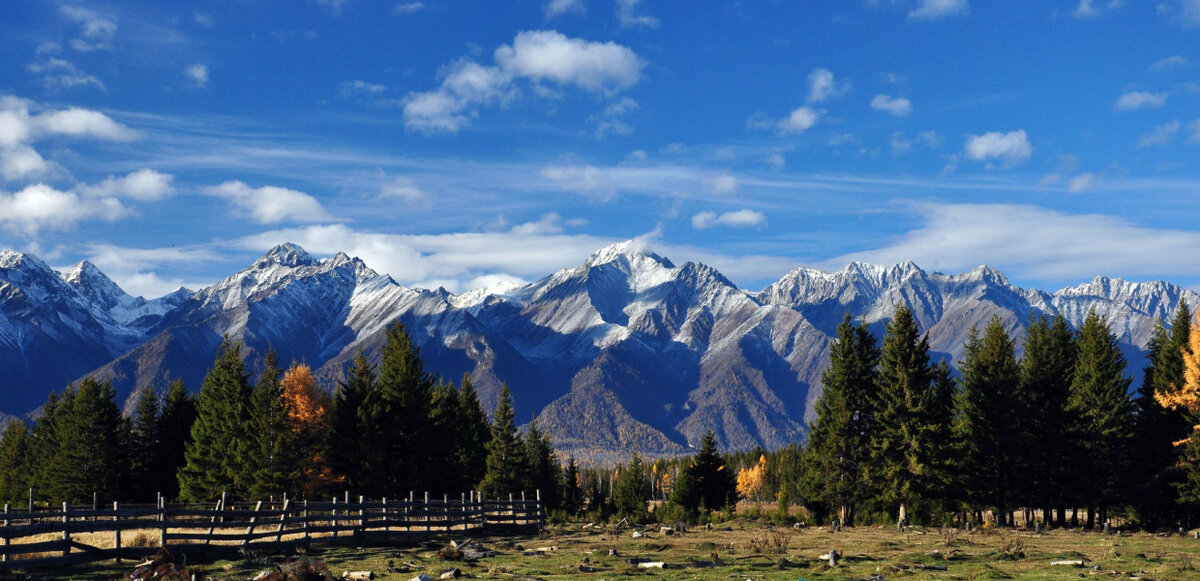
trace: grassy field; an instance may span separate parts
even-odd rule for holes
[[[862,527],[835,532],[825,528],[775,528],[760,522],[738,519],[706,531],[701,528],[666,535],[657,528],[591,527],[581,523],[551,526],[538,536],[477,539],[478,543],[498,554],[471,562],[440,560],[438,552],[451,538],[439,538],[413,546],[373,547],[330,545],[311,547],[304,556],[324,561],[337,576],[345,571],[372,570],[377,578],[407,580],[425,572],[435,580],[443,570],[458,566],[465,578],[486,579],[646,579],[749,580],[894,579],[1067,579],[1092,578],[1177,580],[1200,579],[1200,541],[1185,536],[1159,537],[1143,533],[1109,535],[1062,530],[1037,535],[1030,531],[958,531],[914,528],[902,534],[893,528]],[[259,572],[283,561],[285,555],[255,554],[245,558],[207,562],[194,555],[190,564],[200,565],[209,579],[249,579]],[[126,579],[133,565],[117,567],[108,564],[54,573],[54,579]],[[842,555],[836,568],[818,558],[832,549]],[[636,558],[664,563],[666,568],[642,568],[630,563]],[[1052,566],[1050,562],[1083,560],[1084,566]],[[632,538],[634,529],[644,533],[643,538]]]

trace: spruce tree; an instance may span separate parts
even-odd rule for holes
[[[907,509],[912,503],[929,498],[936,490],[945,468],[939,465],[938,448],[949,443],[938,440],[951,418],[939,416],[942,411],[933,383],[933,370],[930,364],[928,339],[920,334],[912,312],[905,306],[900,306],[887,326],[880,360],[874,429],[870,443],[871,459],[867,476],[879,490],[879,499],[887,505],[898,508],[898,521],[905,524],[908,520]]]
[[[487,498],[505,498],[509,494],[518,493],[523,489],[525,481],[524,469],[527,464],[524,454],[524,446],[516,431],[510,392],[507,385],[502,385],[498,404],[493,416],[490,441],[487,446],[486,472],[477,489]]]
[[[54,496],[73,503],[91,502],[94,494],[102,503],[119,499],[128,460],[123,446],[128,440],[123,431],[127,428],[115,399],[115,391],[110,383],[86,377],[77,387],[69,386],[62,402],[56,419],[57,445],[50,464],[45,468],[48,479],[54,483]]]
[[[578,514],[582,508],[584,497],[584,492],[581,486],[579,470],[574,457],[571,456],[563,470],[562,483],[563,481],[562,507],[568,516],[573,516]]]
[[[52,392],[47,397],[47,401],[42,407],[42,415],[37,418],[32,428],[29,440],[27,465],[29,469],[27,475],[28,483],[41,495],[51,498],[62,498],[60,483],[52,472],[60,448],[66,444],[62,439],[62,435],[66,430],[59,425],[66,423],[66,417],[73,406],[75,390],[73,386],[69,386],[61,394]]]
[[[28,476],[27,462],[30,434],[28,427],[24,422],[15,419],[8,422],[0,438],[0,504],[9,503],[16,503],[26,497],[30,482]]]
[[[994,316],[985,328],[982,338],[972,327],[966,346],[966,354],[960,366],[962,378],[957,423],[963,456],[961,468],[966,476],[967,499],[975,504],[994,507],[999,526],[1009,525],[1009,510],[1014,504],[1015,493],[1021,484],[1019,468],[1025,460],[1022,456],[1023,440],[1019,420],[1024,418],[1023,410],[1024,402],[1020,387],[1020,369],[1015,354],[1015,346],[998,317]]]
[[[1126,361],[1119,348],[1119,344],[1108,323],[1092,309],[1078,333],[1078,353],[1067,408],[1075,420],[1073,427],[1074,438],[1082,453],[1074,461],[1079,470],[1078,490],[1089,508],[1098,508],[1102,522],[1107,520],[1107,509],[1112,505],[1124,500],[1126,478],[1133,435],[1133,406],[1128,394],[1131,379],[1125,375]],[[1089,510],[1087,526],[1092,528],[1096,510]]]
[[[732,510],[737,501],[736,476],[733,470],[727,468],[723,459],[717,452],[715,434],[709,430],[702,438],[697,454],[684,460],[685,465],[674,485],[670,501],[681,508],[693,519],[705,512],[722,509],[728,507]]]
[[[241,460],[238,479],[240,487],[245,490],[250,499],[263,499],[273,496],[280,497],[285,493],[295,493],[295,484],[300,478],[299,456],[291,437],[281,383],[281,370],[275,350],[269,350],[264,354],[263,369],[250,395],[250,411],[246,425],[249,445]]]
[[[152,387],[146,386],[138,391],[137,405],[129,421],[130,425],[128,449],[130,453],[129,484],[125,499],[136,502],[150,502],[157,499],[159,481],[156,474],[161,470],[162,438],[160,432],[160,404],[158,395]]]
[[[434,470],[441,459],[434,455],[442,449],[434,441],[441,436],[430,428],[430,403],[434,381],[424,370],[418,349],[405,327],[398,321],[388,328],[377,379],[372,390],[367,393],[363,401],[361,458],[362,472],[359,484],[364,494],[377,497],[401,494],[423,488],[427,471]]]
[[[1063,317],[1033,316],[1025,336],[1021,366],[1022,391],[1028,399],[1025,435],[1031,445],[1027,461],[1027,497],[1030,505],[1041,507],[1049,519],[1052,508],[1057,511],[1057,524],[1065,527],[1066,504],[1070,500],[1068,492],[1073,488],[1073,466],[1075,454],[1068,431],[1071,421],[1067,407],[1077,350],[1075,335]]]
[[[837,337],[830,347],[830,366],[821,374],[822,392],[816,406],[816,418],[810,426],[808,452],[805,456],[807,467],[806,496],[838,509],[838,518],[844,525],[853,526],[856,504],[866,499],[869,492],[862,479],[862,472],[869,458],[867,445],[872,429],[879,350],[874,336],[863,323],[854,326],[847,312],[837,330]]]
[[[491,436],[490,424],[468,373],[464,375],[458,393],[458,418],[459,424],[453,432],[456,442],[456,464],[462,472],[463,489],[469,489],[483,478],[487,468],[487,446]]]
[[[524,452],[527,464],[528,487],[541,495],[541,499],[546,511],[556,511],[562,507],[562,471],[549,436],[538,428],[535,419],[529,426],[523,438],[525,446]]]
[[[245,458],[252,451],[247,431],[251,389],[249,377],[242,360],[240,345],[225,338],[220,345],[213,366],[206,375],[196,402],[197,415],[185,453],[185,464],[179,471],[180,495],[183,500],[207,502],[220,497],[223,490],[236,498],[249,498],[244,476]]]
[[[160,464],[154,474],[157,484],[156,488],[165,498],[176,499],[179,495],[179,486],[178,473],[186,463],[185,455],[187,444],[190,440],[192,426],[197,419],[196,399],[188,393],[182,380],[176,379],[169,384],[162,411],[158,428],[160,439]]]
[[[434,443],[437,447],[436,454],[443,459],[443,469],[428,471],[424,476],[424,489],[442,493],[447,493],[468,490],[477,480],[466,481],[464,467],[460,462],[459,445],[461,437],[458,433],[460,426],[458,392],[452,385],[440,381],[432,390],[430,406],[430,429],[444,437],[435,438]]]
[[[339,382],[333,405],[329,447],[333,452],[330,459],[335,482],[339,480],[348,489],[362,490],[365,483],[362,464],[363,446],[363,431],[367,417],[363,404],[367,394],[375,390],[375,370],[360,349],[356,356],[344,379]]]
[[[627,518],[632,522],[644,522],[648,517],[647,502],[649,495],[649,487],[645,464],[636,450],[632,455],[630,463],[620,466],[613,493],[612,500],[618,515]]]
[[[1135,404],[1136,471],[1147,476],[1139,480],[1133,494],[1135,506],[1143,525],[1151,530],[1175,524],[1182,516],[1175,501],[1175,487],[1181,482],[1177,468],[1181,449],[1173,444],[1188,437],[1192,427],[1183,410],[1163,408],[1154,396],[1168,393],[1184,383],[1184,366],[1183,353],[1187,348],[1192,316],[1186,303],[1181,301],[1169,331],[1157,322],[1148,346],[1147,364]]]

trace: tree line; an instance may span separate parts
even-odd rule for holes
[[[190,395],[181,381],[172,382],[163,398],[147,387],[139,391],[134,413],[123,417],[111,383],[89,378],[49,396],[33,426],[11,421],[0,437],[0,503],[23,503],[33,487],[38,498],[83,503],[94,501],[153,502],[159,495],[173,500],[210,502],[224,494],[236,500],[281,497],[324,499],[347,490],[370,497],[407,497],[410,492],[455,493],[477,490],[490,498],[539,489],[556,508],[562,491],[562,473],[549,437],[532,424],[523,434],[517,431],[508,387],[503,385],[494,421],[488,420],[468,375],[456,386],[427,373],[416,345],[403,325],[395,322],[387,331],[380,364],[372,365],[360,351],[331,395],[318,388],[308,365],[294,362],[284,370],[273,351],[265,353],[257,380],[252,382],[239,343],[223,340],[197,395]]]

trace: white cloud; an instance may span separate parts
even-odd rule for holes
[[[425,4],[423,2],[415,1],[407,2],[398,3],[393,6],[393,12],[400,15],[411,14],[421,11],[425,8]]]
[[[516,36],[512,45],[503,45],[494,51],[495,66],[486,66],[464,59],[452,64],[444,74],[441,86],[436,90],[409,94],[404,101],[405,127],[427,133],[459,131],[478,115],[478,107],[498,103],[509,103],[520,94],[520,87],[514,83],[520,78],[534,83],[534,93],[540,96],[550,96],[554,94],[541,84],[549,81],[561,87],[575,87],[591,92],[611,95],[629,88],[638,82],[645,64],[631,49],[612,42],[595,42],[569,38],[554,31],[523,31]]]
[[[211,282],[187,281],[180,278],[161,275],[158,271],[180,267],[187,267],[228,261],[228,257],[210,248],[195,247],[139,248],[121,247],[109,244],[91,244],[84,251],[85,256],[124,290],[132,295],[155,298],[183,287],[195,290],[208,286]]]
[[[193,20],[197,25],[207,29],[211,29],[215,26],[216,22],[213,16],[210,14],[198,11],[193,11]]]
[[[963,15],[969,11],[969,5],[968,0],[919,0],[918,5],[908,12],[908,18],[916,20],[934,20],[949,17]]]
[[[1178,133],[1181,127],[1180,121],[1175,120],[1164,125],[1156,127],[1153,131],[1144,134],[1139,137],[1138,146],[1145,147],[1156,145],[1165,145],[1170,142],[1171,138]]]
[[[820,103],[843,96],[850,90],[850,84],[848,80],[835,78],[832,72],[823,68],[817,68],[808,75],[809,89],[806,102],[810,104]]]
[[[640,26],[651,28],[656,28],[659,24],[658,18],[642,13],[638,14],[638,6],[642,0],[616,0],[616,14],[618,21],[622,27],[628,28]]]
[[[1180,55],[1175,55],[1158,60],[1149,67],[1149,71],[1156,72],[1170,70],[1178,68],[1184,68],[1188,67],[1190,63],[1187,58]]]
[[[784,169],[786,165],[786,158],[781,154],[777,152],[769,155],[766,160],[767,165],[776,171]]]
[[[427,192],[415,186],[411,179],[400,177],[384,185],[381,189],[380,196],[383,198],[388,198],[397,199],[411,205],[418,205],[427,206],[432,203],[432,196]]]
[[[72,107],[68,109],[43,113],[34,118],[36,125],[43,133],[79,137],[90,137],[114,141],[130,141],[139,137],[138,133],[119,123],[102,113],[76,107]]]
[[[796,109],[787,117],[779,121],[775,126],[777,131],[781,134],[797,134],[802,133],[815,125],[818,121],[821,113],[806,106],[803,106]]]
[[[0,174],[7,180],[14,181],[43,176],[51,172],[54,167],[52,163],[48,162],[34,149],[25,145],[0,148]]]
[[[126,209],[117,198],[82,195],[74,192],[62,191],[38,182],[12,194],[0,192],[0,225],[9,230],[32,237],[37,235],[41,230],[70,228],[80,221],[93,218],[114,221],[128,214]]]
[[[736,192],[739,186],[737,179],[728,173],[722,173],[706,180],[706,185],[711,192],[718,195],[727,195]]]
[[[824,263],[824,268],[840,268],[853,259],[887,265],[911,259],[926,269],[947,272],[967,271],[982,263],[997,267],[1012,277],[1062,282],[1094,277],[1099,273],[1119,272],[1128,277],[1194,276],[1200,266],[1200,260],[1193,258],[1182,259],[1178,249],[1200,247],[1200,232],[1146,228],[1119,217],[1095,214],[1070,214],[1027,205],[991,204],[936,204],[914,203],[905,207],[924,223],[886,247],[844,255]]]
[[[727,212],[719,215],[714,212],[702,212],[692,216],[691,221],[693,229],[705,229],[717,226],[723,226],[735,228],[742,228],[759,227],[766,223],[766,216],[760,212],[748,209],[744,209],[736,211]]]
[[[1095,0],[1079,0],[1079,3],[1071,15],[1078,19],[1089,19],[1099,17],[1103,12],[1117,9],[1123,6],[1123,0],[1109,0],[1106,2]]]
[[[591,91],[604,92],[618,91],[629,88],[639,80],[644,64],[638,56],[630,49],[612,42],[594,42],[569,38],[555,31],[524,31],[517,35],[512,45],[505,45],[495,50],[495,60],[502,69],[518,76],[538,81],[549,80],[564,85],[574,85]]]
[[[553,212],[544,214],[540,217],[538,221],[519,224],[512,227],[509,232],[514,234],[527,236],[538,235],[554,235],[563,233],[564,229],[564,222],[559,214]]]
[[[1200,0],[1166,0],[1158,5],[1158,10],[1160,13],[1167,14],[1175,18],[1184,27],[1196,27],[1200,26]]]
[[[0,175],[10,181],[40,177],[62,168],[44,159],[30,144],[40,139],[56,136],[87,137],[117,141],[126,141],[137,138],[139,134],[99,112],[78,108],[55,111],[41,111],[38,105],[29,100],[0,94]]]
[[[184,70],[184,75],[188,78],[191,85],[195,87],[201,88],[206,86],[209,80],[209,73],[207,65],[197,63],[187,66]]]
[[[315,198],[302,192],[281,187],[271,186],[252,188],[242,182],[234,180],[225,182],[217,186],[203,188],[206,194],[227,199],[251,217],[256,222],[262,224],[271,224],[285,222],[327,222],[335,220]]]
[[[1147,108],[1155,108],[1162,107],[1165,103],[1166,97],[1166,93],[1153,93],[1146,91],[1131,91],[1123,94],[1116,100],[1113,107],[1115,111],[1132,111]]]
[[[83,73],[73,64],[61,58],[50,56],[45,57],[26,66],[29,72],[40,75],[39,82],[49,91],[54,92],[67,89],[92,86],[106,93],[106,87],[97,77]]]
[[[547,19],[570,13],[582,14],[586,12],[586,7],[583,0],[552,0],[546,3],[544,10]]]
[[[909,99],[901,97],[894,97],[884,94],[879,94],[874,97],[870,103],[871,108],[880,111],[884,111],[894,116],[906,116],[910,114],[912,110],[912,105]]]
[[[384,85],[372,83],[360,80],[353,80],[351,81],[345,81],[339,84],[337,90],[340,96],[348,99],[357,96],[377,96],[383,93],[387,89]]]
[[[1089,189],[1095,184],[1096,176],[1091,173],[1084,173],[1070,179],[1068,182],[1068,191],[1074,193],[1085,191]]]
[[[542,177],[557,183],[565,189],[585,194],[602,201],[611,200],[616,194],[616,189],[604,171],[592,165],[585,166],[552,166],[544,168],[540,173]]]
[[[117,30],[117,25],[114,20],[102,16],[93,10],[76,6],[61,6],[60,13],[81,26],[81,37],[71,40],[71,46],[80,52],[90,52],[100,50],[111,50],[113,38]]]
[[[141,201],[157,201],[174,193],[173,182],[174,176],[149,169],[141,169],[122,177],[110,176],[98,184],[92,185],[81,185],[76,189],[86,194],[99,197],[130,198]]]
[[[968,137],[964,150],[966,157],[974,161],[983,161],[991,159],[1002,160],[1007,168],[1027,160],[1031,157],[1033,149],[1024,130],[1019,130],[1006,133],[990,132],[978,136],[972,135]]]
[[[597,123],[596,135],[598,139],[610,134],[625,135],[632,133],[633,129],[626,121],[626,117],[639,109],[639,105],[636,100],[628,97],[623,98],[607,106],[601,116],[591,118]]]

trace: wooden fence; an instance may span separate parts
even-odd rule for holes
[[[540,498],[527,500],[524,494],[504,500],[486,500],[474,493],[455,499],[445,496],[439,499],[410,495],[409,499],[352,499],[348,496],[326,502],[281,500],[240,503],[220,501],[213,504],[164,504],[122,505],[114,502],[111,508],[75,508],[64,502],[61,510],[12,510],[7,504],[0,516],[0,571],[48,566],[60,566],[112,559],[141,559],[163,546],[174,552],[212,552],[226,550],[270,550],[313,541],[351,541],[361,544],[455,532],[462,534],[519,533],[537,531],[545,520]]]

